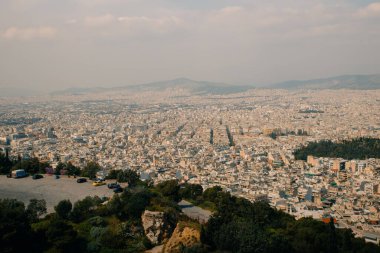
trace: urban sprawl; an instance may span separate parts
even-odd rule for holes
[[[73,95],[42,100],[32,99],[23,101],[8,99],[0,100],[0,153],[8,149],[11,157],[26,159],[36,157],[43,161],[48,161],[54,168],[60,162],[69,162],[82,167],[89,161],[95,161],[103,168],[105,174],[112,169],[118,170],[129,169],[137,170],[143,180],[163,181],[171,179],[202,185],[204,189],[218,185],[235,195],[252,200],[267,198],[271,205],[297,217],[312,217],[320,220],[334,218],[338,227],[350,227],[356,235],[375,241],[380,241],[380,159],[369,158],[365,160],[346,160],[339,158],[307,156],[307,161],[295,160],[293,152],[309,142],[323,140],[338,141],[360,137],[380,138],[380,91],[330,90],[313,90],[294,91],[255,89],[243,93],[226,95],[195,95],[179,90],[138,94],[107,94]]]

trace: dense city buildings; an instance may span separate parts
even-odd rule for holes
[[[377,242],[380,238],[380,160],[370,156],[364,160],[345,160],[341,158],[308,156],[306,161],[294,159],[294,150],[310,142],[322,140],[338,141],[360,137],[380,138],[380,91],[338,90],[298,90],[294,91],[259,89],[254,89],[241,93],[225,95],[194,95],[180,89],[170,89],[159,92],[141,92],[137,94],[117,93],[100,93],[54,97],[45,99],[29,98],[24,100],[6,99],[0,100],[0,140],[2,152],[8,152],[15,159],[28,159],[36,157],[55,166],[60,162],[69,162],[82,167],[90,160],[100,164],[106,173],[112,169],[118,170],[133,169],[139,173],[142,179],[157,182],[174,179],[184,182],[200,184],[204,189],[219,185],[234,195],[243,197],[253,201],[259,198],[267,198],[272,206],[298,217],[312,217],[319,219],[334,217],[339,227],[349,227],[358,235]]]

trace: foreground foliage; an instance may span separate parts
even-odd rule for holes
[[[55,213],[46,215],[46,203],[42,200],[31,200],[27,208],[21,201],[5,199],[0,201],[0,252],[143,252],[153,246],[146,237],[141,222],[141,215],[146,210],[164,212],[167,221],[173,229],[180,219],[180,230],[186,225],[201,231],[201,242],[189,248],[181,247],[181,252],[238,252],[319,253],[323,252],[352,253],[365,253],[380,252],[380,247],[373,244],[365,243],[363,239],[355,238],[351,230],[345,229],[336,229],[333,223],[328,224],[308,218],[296,220],[290,215],[271,208],[267,202],[263,201],[252,203],[245,199],[232,196],[220,187],[216,186],[203,191],[202,186],[187,184],[179,185],[177,181],[171,180],[159,184],[155,186],[140,181],[133,187],[126,188],[124,192],[107,201],[98,197],[87,197],[73,204],[68,200],[63,200],[54,207]],[[202,225],[190,219],[181,217],[177,203],[182,197],[201,205],[205,203],[213,208],[214,213],[208,223]]]
[[[210,246],[212,250],[217,250],[231,252],[262,252],[285,253],[289,252],[302,253],[336,252],[355,253],[361,253],[380,252],[380,247],[373,244],[365,243],[363,239],[354,238],[352,231],[347,229],[336,229],[333,223],[328,224],[309,218],[303,218],[297,221],[291,216],[285,213],[271,208],[267,202],[261,201],[252,203],[245,199],[231,196],[229,193],[222,191],[220,187],[214,187],[209,190],[210,197],[212,197],[217,210],[207,224],[202,229],[202,242]]]

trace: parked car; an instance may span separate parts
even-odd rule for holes
[[[107,185],[109,189],[113,189],[121,186],[116,182],[114,183],[110,183]]]
[[[87,179],[85,178],[79,178],[78,180],[77,178],[77,183],[82,183],[87,182]]]
[[[26,170],[20,169],[19,170],[15,170],[11,172],[13,178],[21,178],[29,176],[29,174],[24,171]]]
[[[39,174],[35,174],[35,176],[34,174],[32,178],[35,180],[43,178],[43,175]]]
[[[92,185],[95,186],[99,186],[107,184],[106,183],[102,181],[95,181],[95,183],[94,181]]]
[[[115,193],[119,193],[123,192],[123,189],[119,184],[118,187],[114,188],[113,191]]]

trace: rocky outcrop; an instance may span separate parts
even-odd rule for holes
[[[146,237],[155,245],[160,244],[166,239],[170,237],[172,230],[173,232],[172,227],[165,217],[165,213],[163,212],[158,212],[150,211],[146,210],[143,214],[141,218],[142,219],[142,223]]]
[[[166,244],[165,244],[162,252],[165,253],[178,253],[183,252],[184,247],[185,248],[190,248],[200,244],[200,230],[197,228],[193,226],[189,226],[189,224],[179,222],[173,233],[171,237]]]

